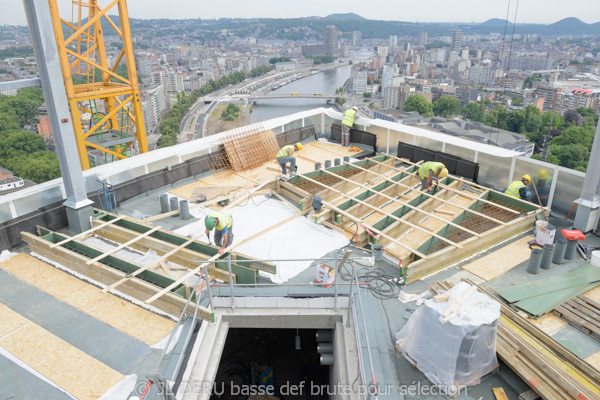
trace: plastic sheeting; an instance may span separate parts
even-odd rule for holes
[[[307,259],[312,261],[274,262],[277,266],[277,274],[271,274],[260,271],[261,275],[276,283],[283,283],[302,272],[315,260],[333,251],[349,244],[349,240],[343,235],[338,232],[324,227],[305,217],[298,217],[281,226],[277,226],[255,239],[235,248],[236,251],[256,259],[269,260],[292,259]],[[228,211],[233,218],[234,245],[260,231],[296,214],[297,210],[276,199],[271,199],[265,196],[256,196],[245,203]],[[178,229],[174,233],[190,236],[196,235],[205,230],[203,218]],[[211,211],[207,208],[197,209],[197,215],[206,215]],[[207,237],[202,237],[201,241],[207,242]]]
[[[470,285],[461,282],[446,293],[450,294],[449,301],[437,303],[430,299],[417,309],[402,329],[396,334],[397,346],[405,357],[427,376],[432,382],[449,395],[455,395],[461,387],[478,384],[481,377],[497,369],[498,365],[496,354],[496,332],[500,311],[500,304],[482,293],[476,292],[467,300],[457,316],[445,323],[440,322],[442,314],[462,292],[469,289]]]

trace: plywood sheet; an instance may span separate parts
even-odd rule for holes
[[[105,323],[149,345],[154,345],[174,329],[175,323],[172,321],[150,312],[116,296],[104,293],[98,288],[89,285],[79,290],[64,298],[63,301]]]
[[[124,376],[37,325],[31,323],[19,330],[18,334],[14,334],[0,340],[0,345],[22,361],[66,391],[79,399],[86,400],[98,399],[107,391],[122,380]]]
[[[15,312],[6,306],[0,303],[0,338],[2,338],[27,324],[29,322],[26,318]]]
[[[590,356],[585,359],[588,363],[594,367],[595,369],[600,371],[600,352],[597,352]]]
[[[600,302],[600,286],[598,286],[582,294],[585,296],[589,298],[598,302]]]
[[[59,299],[60,299],[78,290],[87,285],[86,283],[59,270],[25,253],[21,253],[13,257],[0,263],[0,268]]]
[[[149,345],[154,345],[175,328],[175,322],[158,315],[109,293],[104,293],[99,289],[24,253],[20,254],[0,263],[0,267],[28,283],[87,314]]]
[[[533,237],[527,236],[519,240],[495,251],[464,266],[463,269],[472,273],[487,281],[491,280],[503,274],[507,271],[528,260],[530,256],[531,251],[527,242],[531,241]]]
[[[554,332],[568,324],[565,320],[556,316],[553,314],[548,314],[536,320],[528,317],[526,317],[528,321],[535,325],[540,329],[547,334],[550,334]]]
[[[281,174],[280,166],[274,158],[259,167],[238,173],[237,175],[231,172],[212,175],[178,188],[170,190],[169,193],[185,198],[190,198],[194,188],[201,186],[238,186],[241,188],[236,192],[236,199],[238,193],[241,195],[249,189],[257,185],[256,182],[262,183],[273,179]],[[305,157],[320,163],[324,166],[326,160],[330,160],[343,157],[318,147],[322,145],[327,146],[331,146],[342,153],[347,152],[349,156],[356,155],[356,153],[351,153],[344,147],[332,144],[311,142],[305,145],[299,154]],[[307,173],[315,170],[313,161],[306,160],[302,158],[296,157],[296,164],[298,167],[298,173]],[[272,170],[267,169],[267,166],[271,168]]]

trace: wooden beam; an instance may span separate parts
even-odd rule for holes
[[[241,174],[234,172],[233,173],[233,174],[247,180],[252,182],[258,185],[260,182],[256,180],[250,178]]]
[[[343,266],[352,252],[352,250],[346,250],[341,260],[339,260],[337,267],[337,272],[341,271],[342,266]]]
[[[100,255],[86,262],[87,266],[98,261],[105,257],[115,253],[120,250],[132,244],[156,231],[162,227],[157,226],[144,233],[139,235],[135,237],[129,241],[111,249],[103,254]]]
[[[454,223],[436,215],[423,210],[404,202],[377,191],[370,189],[366,189],[372,191],[385,198],[392,201],[407,207],[411,209],[426,215],[432,218],[437,219],[443,222],[467,233],[473,236],[481,237],[481,235],[475,232]],[[337,176],[337,175],[323,169],[320,170],[332,175]],[[342,177],[339,177],[350,182],[352,181]],[[427,230],[431,231],[430,229]]]
[[[203,231],[202,233],[191,238],[187,241],[164,255],[157,260],[137,270],[128,276],[120,280],[105,288],[102,292],[107,292],[139,274],[144,271],[159,266],[161,261],[165,261],[172,255],[205,234]],[[218,254],[214,256],[210,260],[218,258]]]
[[[449,240],[441,236],[431,232],[407,221],[397,217],[365,202],[352,197],[330,187],[328,188],[334,191],[343,196],[351,200],[364,205],[373,209],[378,212],[391,218],[406,224],[416,229],[420,230],[445,242],[455,247],[459,248],[463,248],[463,246],[459,244]],[[310,181],[319,185],[325,186],[323,184],[317,181],[307,177],[303,175],[302,178]],[[362,221],[358,222],[362,224]]]
[[[150,250],[156,251],[158,255],[165,254],[178,246],[169,242],[165,242],[152,237],[147,237],[131,245],[131,247],[139,251],[146,252]],[[184,248],[170,257],[170,260],[183,266],[181,267],[170,267],[170,269],[182,269],[195,268],[197,258],[209,258],[206,254]],[[127,241],[127,238],[136,233],[135,231],[115,225],[111,225],[98,230],[98,235],[119,243]],[[213,276],[228,283],[229,279],[229,274],[217,268],[209,267],[209,274]],[[189,238],[185,237],[186,241]]]
[[[486,200],[474,197],[453,189],[456,192],[465,197],[473,199],[477,199],[480,201],[491,204],[497,207],[516,214],[522,214],[519,212],[502,206],[496,203],[490,202]],[[492,191],[506,196],[506,194],[471,182],[467,183],[472,185],[480,187],[487,191]],[[416,164],[404,159],[385,154],[394,159],[411,164]],[[521,199],[515,198],[524,203],[529,205],[533,204]],[[449,175],[458,180],[465,182],[460,177],[456,177]],[[447,187],[444,185],[440,185],[440,187]]]
[[[346,212],[327,202],[323,201],[323,206],[329,208],[334,211],[357,223],[358,224],[362,224],[369,229],[374,232],[396,244],[404,248],[414,254],[419,256],[424,260],[428,259],[429,257],[422,253],[404,244],[371,226],[366,224],[362,223],[362,221],[356,218],[352,215]]]
[[[498,224],[506,226],[506,223],[466,207],[458,205],[453,203],[449,200],[441,200],[444,202],[453,206],[481,217],[492,221]],[[500,208],[504,208],[496,203],[489,202],[480,198],[463,194],[462,192],[452,188],[446,185],[439,185],[442,187],[456,193],[460,195],[464,195],[464,197],[488,203],[492,203],[494,206],[498,206]],[[399,182],[391,181],[396,184],[404,187],[411,190],[415,190],[414,188],[400,183]],[[435,195],[429,194],[431,193],[422,192],[420,193],[424,195],[430,197],[435,198]],[[520,213],[513,210],[507,209],[512,212],[520,215]],[[377,161],[367,158],[369,160],[378,163]],[[402,170],[391,167],[398,171],[402,171]],[[435,210],[438,211],[443,211],[441,210]]]
[[[294,205],[289,201],[275,191],[269,191],[269,193],[276,197],[283,202],[288,205],[293,209],[296,211],[298,211],[298,207]]]
[[[125,214],[120,216],[110,221],[106,222],[101,225],[92,228],[86,231],[76,235],[57,243],[51,245],[50,248],[55,248],[73,240],[76,240],[87,235],[92,233],[97,230],[105,226],[107,226],[124,218],[125,218]]]
[[[267,232],[292,220],[309,212],[309,210],[305,210],[289,217],[282,221],[280,221],[260,231],[237,243],[225,248],[225,253],[237,247],[254,239]],[[200,271],[204,266],[208,265],[207,263],[203,263],[193,270],[188,272],[176,281],[156,294],[145,301],[146,304],[149,304],[155,301],[163,295],[186,280],[188,278],[194,275]],[[208,260],[209,261],[216,259],[219,255],[217,254],[216,256]]]
[[[328,228],[335,230],[340,233],[345,234],[345,230],[334,224],[327,221],[321,221],[320,224],[321,224]]]
[[[276,180],[274,178],[273,180],[265,182],[264,183],[259,185],[252,189],[248,192],[246,193],[250,196],[253,196],[254,194],[268,185],[273,184],[275,184]],[[229,204],[225,207],[224,207],[222,211],[225,211],[232,208],[243,201],[245,198],[245,196],[243,196]]]
[[[103,285],[108,285],[126,276],[126,273],[113,268],[99,268],[94,265],[86,265],[87,257],[63,247],[51,249],[50,246],[53,243],[35,235],[25,232],[21,232],[21,236],[24,242],[28,243],[32,251],[61,264],[78,273]],[[138,279],[132,279],[123,284],[119,289],[119,292],[142,301],[150,295],[157,292],[159,288],[151,283]],[[177,318],[185,307],[186,299],[173,293],[168,293],[158,301],[152,305],[161,311]],[[214,314],[211,310],[199,305],[199,316],[204,319],[210,322],[214,322]],[[192,301],[189,306],[193,310],[197,304]]]

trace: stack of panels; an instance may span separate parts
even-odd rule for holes
[[[513,286],[498,290],[498,294],[508,302],[513,307],[522,310],[534,318],[538,318],[546,314],[564,302],[589,290],[600,284],[600,269],[588,264],[580,267],[570,272],[535,281]]]

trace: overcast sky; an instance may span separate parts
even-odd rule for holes
[[[226,0],[128,0],[129,17],[145,19],[166,18],[177,19],[200,18],[204,19],[221,18],[248,18],[253,17],[286,18],[314,16],[326,16],[333,13],[342,13],[353,12],[366,18],[376,20],[389,20],[415,22],[482,22],[492,18],[505,18],[509,1],[511,8],[508,20],[514,21],[516,0],[379,0]],[[600,0],[521,0],[519,6],[516,23],[552,23],[567,17],[575,17],[587,23],[600,22]],[[0,0],[0,24],[25,25],[26,21],[21,0]],[[58,0],[59,6],[63,7],[61,16],[70,18],[70,0]],[[108,4],[110,0],[98,0],[101,6]]]

